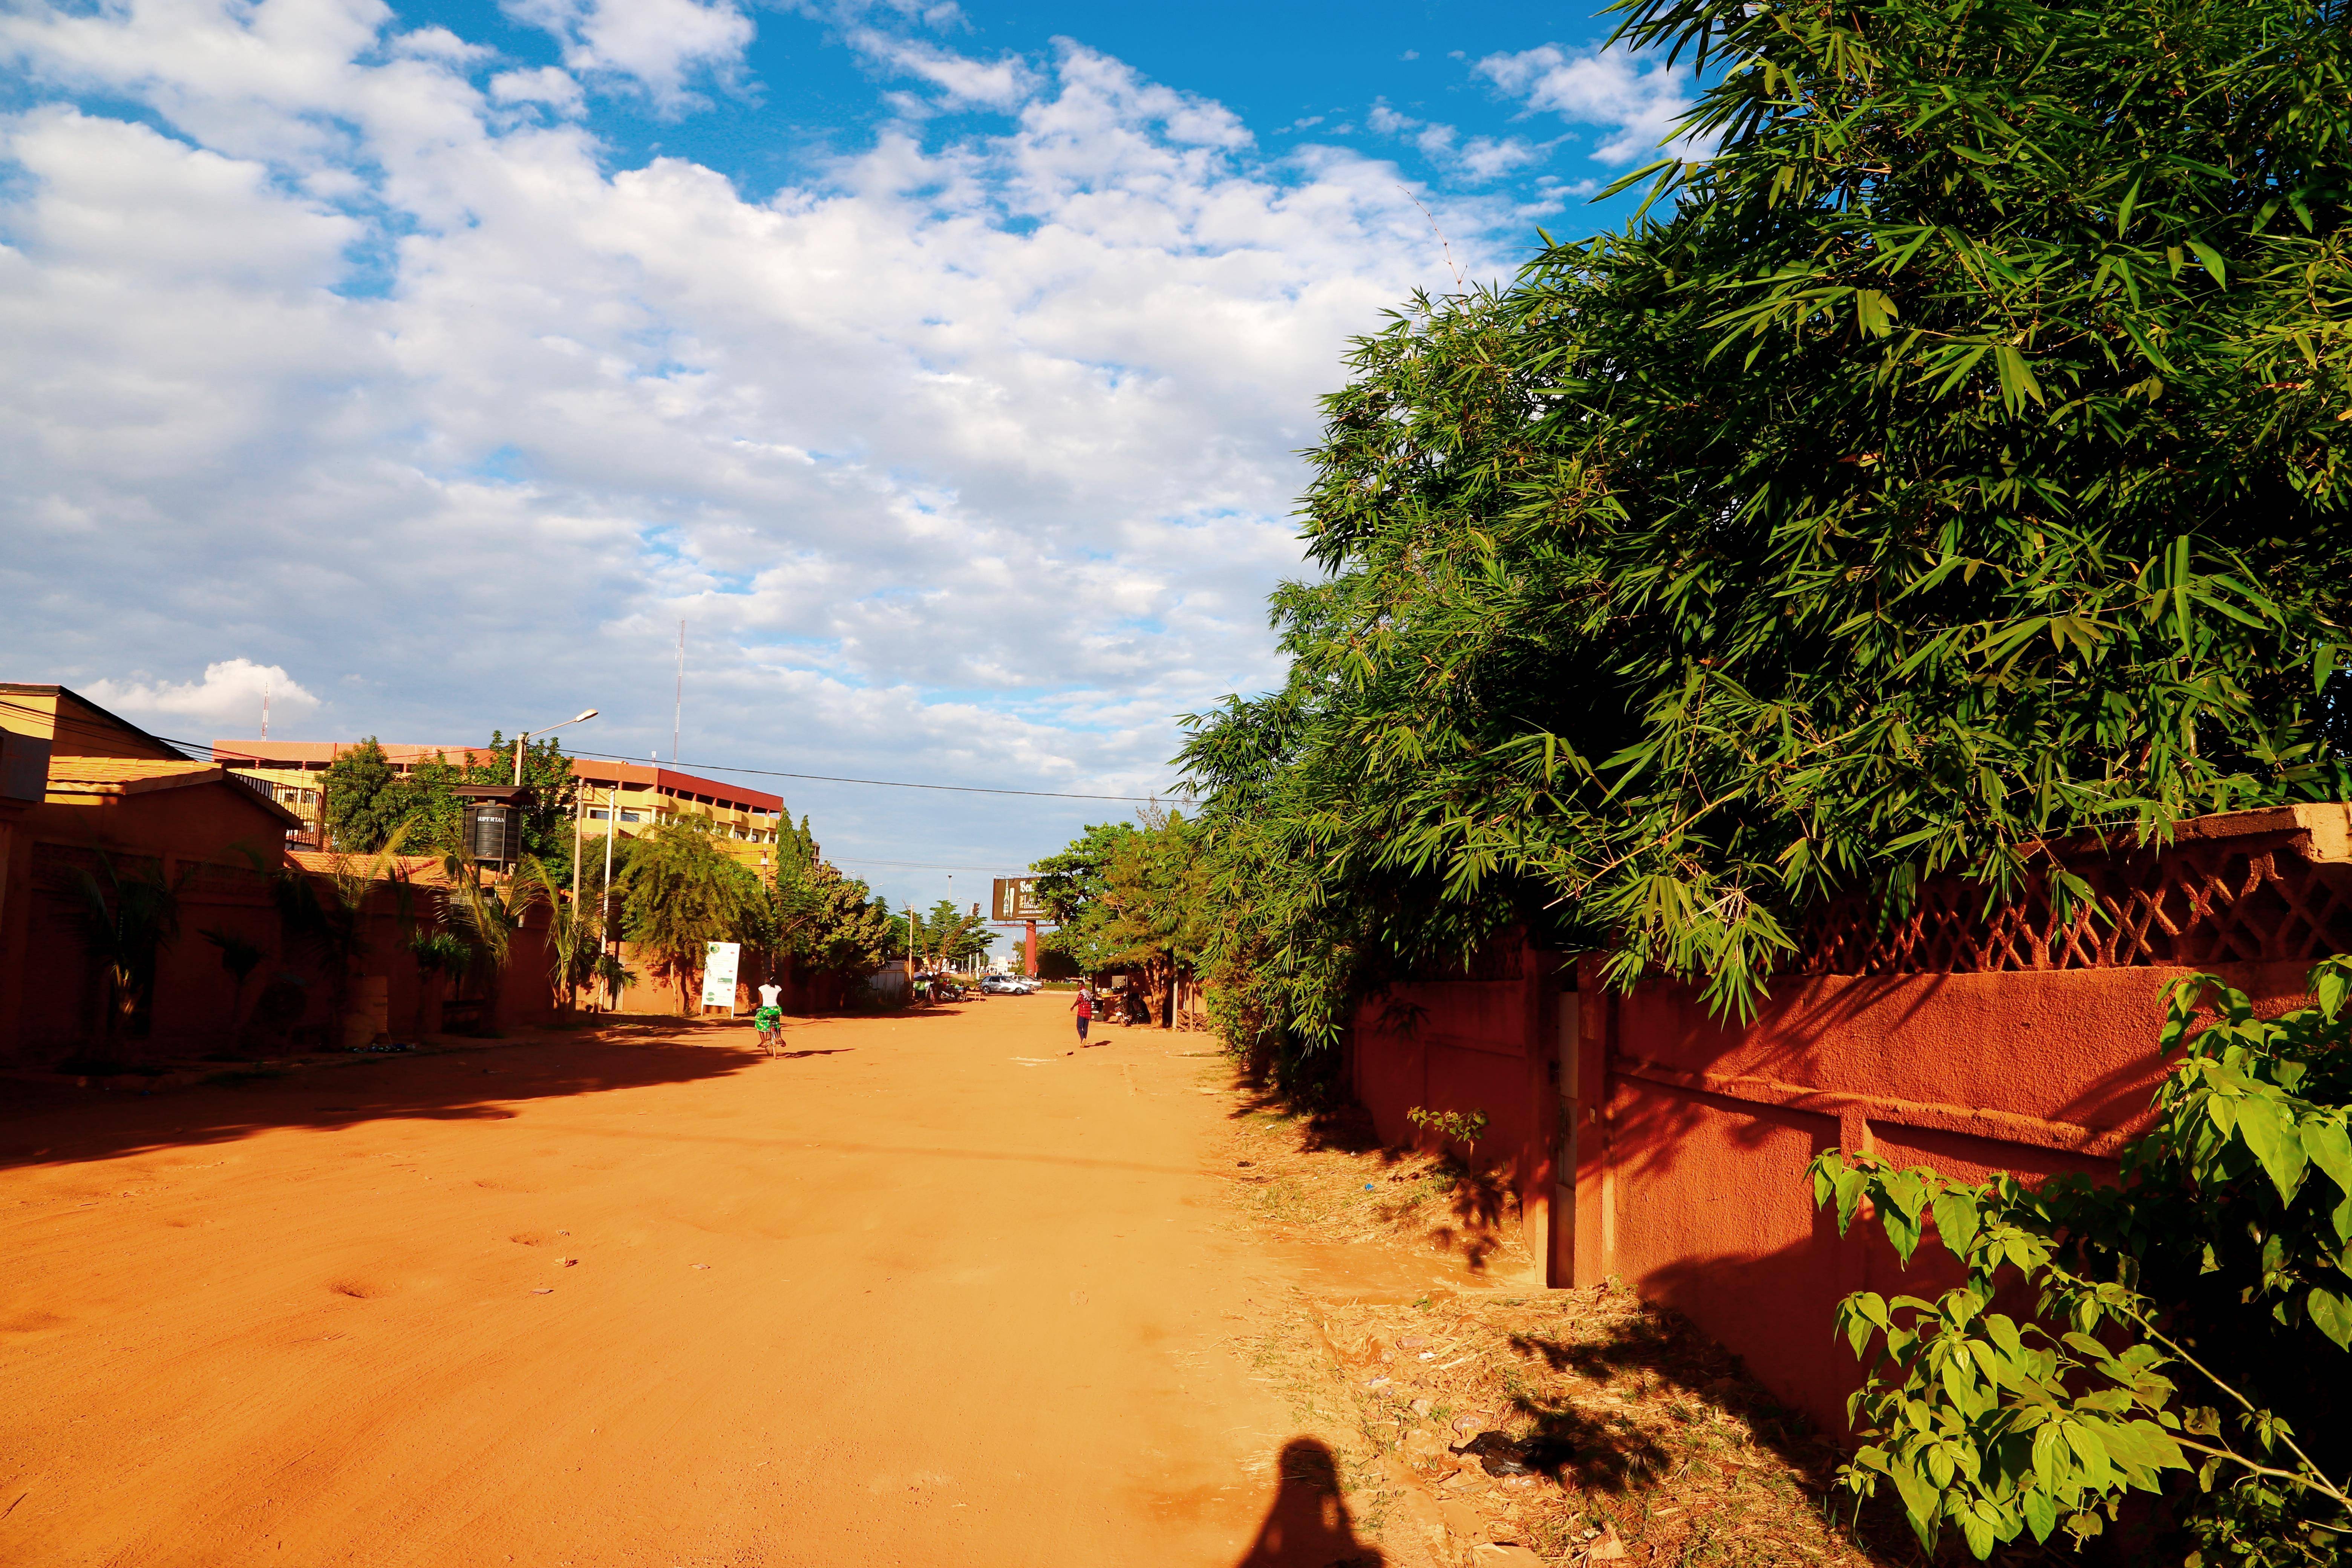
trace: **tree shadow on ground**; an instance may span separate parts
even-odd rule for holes
[[[1369,1110],[1360,1105],[1303,1103],[1245,1074],[1236,1085],[1240,1097],[1228,1117],[1232,1121],[1279,1121],[1293,1132],[1293,1152],[1302,1156],[1334,1153],[1376,1158],[1391,1183],[1414,1183],[1399,1199],[1375,1205],[1381,1219],[1400,1230],[1430,1222],[1423,1183],[1443,1182],[1445,1219],[1431,1221],[1421,1234],[1432,1249],[1458,1257],[1471,1272],[1482,1272],[1494,1256],[1508,1247],[1518,1204],[1509,1171],[1472,1166],[1449,1154],[1428,1165],[1413,1165],[1426,1152],[1382,1142]]]
[[[1295,1123],[1300,1153],[1332,1152],[1353,1154],[1377,1153],[1385,1163],[1393,1164],[1404,1159],[1409,1152],[1383,1144],[1367,1109],[1352,1103],[1326,1106],[1299,1102],[1269,1085],[1245,1078],[1237,1085],[1241,1094],[1228,1119],[1237,1121],[1254,1118],[1285,1120]]]
[[[308,1065],[223,1071],[215,1081],[150,1096],[133,1090],[0,1082],[0,1167],[72,1163],[228,1142],[278,1128],[337,1130],[381,1120],[502,1121],[514,1117],[513,1102],[719,1079],[747,1069],[762,1059],[748,1026],[696,1028],[673,1019],[666,1030],[632,1020],[588,1031],[567,1029],[452,1049],[337,1058]]]
[[[1806,1417],[1780,1405],[1743,1375],[1740,1359],[1706,1337],[1677,1312],[1653,1307],[1614,1322],[1602,1338],[1569,1341],[1543,1335],[1513,1335],[1513,1349],[1603,1386],[1632,1389],[1643,1398],[1662,1390],[1740,1415],[1763,1446],[1825,1486],[1836,1459],[1836,1449],[1820,1440]],[[1552,1403],[1521,1397],[1514,1404],[1533,1421],[1536,1434],[1589,1488],[1622,1491],[1658,1476],[1666,1452],[1621,1415],[1581,1411],[1571,1399]]]
[[[1389,1560],[1379,1549],[1359,1539],[1346,1504],[1336,1459],[1331,1450],[1319,1440],[1300,1436],[1286,1444],[1277,1459],[1275,1498],[1248,1551],[1238,1561],[1234,1568],[1383,1568]]]
[[[1573,1339],[1535,1334],[1513,1334],[1512,1348],[1607,1388],[1617,1400],[1515,1396],[1511,1405],[1528,1423],[1527,1464],[1571,1487],[1617,1495],[1643,1491],[1672,1478],[1675,1467],[1715,1462],[1728,1480],[1741,1470],[1734,1457],[1711,1461],[1674,1454],[1623,1411],[1625,1395],[1683,1422],[1711,1407],[1739,1417],[1757,1444],[1796,1472],[1810,1510],[1818,1514],[1825,1499],[1852,1500],[1835,1488],[1835,1473],[1847,1454],[1801,1413],[1782,1405],[1747,1375],[1742,1362],[1670,1309],[1645,1304],[1636,1313],[1608,1323],[1601,1333]],[[1897,1512],[1881,1500],[1865,1509],[1849,1538],[1877,1562],[1913,1562],[1916,1546]]]
[[[1517,1202],[1507,1173],[1462,1167],[1458,1163],[1450,1162],[1443,1168],[1453,1183],[1445,1199],[1454,1223],[1433,1225],[1428,1234],[1433,1246],[1461,1255],[1465,1266],[1475,1272],[1483,1271],[1488,1260],[1507,1245],[1507,1228],[1516,1218]]]

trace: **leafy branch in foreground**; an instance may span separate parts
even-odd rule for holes
[[[2191,975],[2168,988],[2161,1049],[2181,1058],[2157,1090],[2153,1127],[2124,1150],[2119,1187],[2062,1176],[2031,1191],[2008,1174],[1979,1185],[1828,1151],[1811,1167],[1817,1205],[1834,1207],[1841,1235],[1859,1214],[1874,1212],[1906,1265],[1929,1234],[1965,1268],[1965,1282],[1934,1300],[1858,1291],[1839,1304],[1838,1328],[1870,1371],[1849,1412],[1864,1445],[1842,1478],[1860,1495],[1888,1480],[1924,1546],[1956,1528],[1978,1558],[2021,1535],[2090,1537],[2116,1518],[2127,1491],[2163,1492],[2168,1471],[2194,1472],[2197,1492],[2177,1500],[2200,1548],[2189,1562],[2327,1563],[2352,1539],[2352,1465],[2338,1409],[2352,1352],[2352,960],[2329,958],[2311,973],[2316,1005],[2267,1021],[2214,975]],[[2033,1316],[2021,1320],[1990,1309],[2019,1286],[2037,1293]],[[2291,1421],[2280,1405],[2291,1400],[2311,1413]]]

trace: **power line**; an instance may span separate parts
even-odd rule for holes
[[[984,866],[909,862],[826,855],[824,858],[836,864],[875,866],[897,868],[910,868],[982,871],[1018,875],[1030,874],[1026,867]]]
[[[1140,803],[1153,803],[1165,795],[1129,796],[873,780],[751,768],[726,764],[673,763],[666,765],[678,771],[699,769],[711,772],[895,788],[1014,796]],[[567,755],[660,767],[666,764],[649,763],[638,763],[633,756],[573,750]]]
[[[1189,792],[1175,790],[1142,796],[1042,791],[866,779],[761,769],[727,764],[647,762],[628,754],[599,752],[574,749],[564,753],[572,758],[602,760],[681,772],[698,769],[706,772],[905,789],[1038,798],[1051,798],[1149,804]],[[209,754],[213,749],[208,743],[158,737],[170,744]],[[243,759],[247,753],[232,753]]]

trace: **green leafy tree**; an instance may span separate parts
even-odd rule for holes
[[[985,918],[975,910],[960,909],[951,900],[940,899],[928,914],[918,914],[913,921],[918,960],[927,968],[951,967],[981,955],[994,940],[994,933],[987,929]]]
[[[1815,1200],[1835,1211],[1842,1233],[1868,1202],[1906,1264],[1927,1236],[1966,1265],[1967,1282],[1934,1300],[1858,1291],[1840,1304],[1838,1326],[1870,1371],[1852,1406],[1863,1446],[1843,1479],[1861,1494],[1888,1481],[1925,1548],[1953,1529],[1979,1559],[2001,1542],[2099,1534],[2127,1492],[2169,1490],[2194,1545],[2189,1563],[2336,1563],[2352,1540],[2352,1436],[2344,1418],[2352,1341],[2352,960],[2335,958],[2312,972],[2317,1005],[2267,1020],[2214,975],[2194,975],[2170,986],[2160,1049],[2179,1060],[2155,1094],[2155,1125],[2123,1152],[2120,1186],[2058,1177],[2032,1191],[2011,1176],[1977,1185],[1831,1151],[1814,1162]],[[2039,1295],[2034,1316],[2022,1320],[1990,1310],[2005,1288],[2021,1283]]]
[[[408,842],[447,855],[461,847],[464,801],[454,790],[465,784],[511,784],[513,745],[495,729],[485,747],[453,762],[445,752],[412,765],[407,778],[399,782],[388,811],[400,821],[415,823]],[[569,886],[573,851],[573,817],[578,799],[577,782],[558,738],[550,737],[525,742],[523,776],[533,795],[523,818],[523,851],[537,860],[550,887]]]
[[[804,912],[793,930],[793,950],[818,972],[844,976],[867,973],[887,962],[903,936],[903,922],[892,916],[886,900],[872,898],[865,882],[846,878],[829,863],[819,861],[807,872],[801,885],[807,898]]]
[[[329,841],[323,847],[351,854],[369,854],[382,847],[408,816],[410,797],[376,738],[372,736],[339,754],[321,779],[322,805]]]
[[[1209,872],[1201,829],[1180,814],[1149,806],[1135,824],[1095,825],[1060,854],[1034,862],[1041,899],[1060,922],[1045,945],[1068,955],[1084,972],[1120,966],[1139,972],[1149,1011],[1164,1026],[1173,1023],[1168,990],[1180,973],[1199,972],[1210,937]]]
[[[1131,823],[1090,825],[1062,851],[1033,863],[1034,893],[1056,926],[1076,926],[1106,889],[1108,868],[1119,847],[1137,831]]]
[[[722,848],[700,817],[681,816],[639,838],[630,858],[621,910],[625,935],[651,954],[655,973],[677,985],[681,1014],[691,1010],[709,942],[755,940],[768,902],[758,878]]]
[[[2062,899],[2077,889],[2035,847],[2085,826],[2160,837],[2183,816],[2347,789],[2336,667],[2347,581],[2340,454],[2351,436],[2343,232],[2352,141],[2343,16],[2309,0],[1875,1],[1811,11],[1741,0],[1637,0],[1622,39],[1705,61],[1708,83],[1686,132],[1717,152],[1661,169],[1652,215],[1593,240],[1550,245],[1508,288],[1416,303],[1352,354],[1353,381],[1331,398],[1305,510],[1307,551],[1323,575],[1275,596],[1291,676],[1282,691],[1200,717],[1183,756],[1242,866],[1219,884],[1265,919],[1268,962],[1299,978],[1269,1027],[1328,1042],[1345,1017],[1344,993],[1525,921],[1557,941],[1607,951],[1619,984],[1654,971],[1694,979],[1721,1010],[1752,1007],[1822,900],[1857,891],[1901,903],[1925,875],[1956,871],[2004,893],[2042,873]]]

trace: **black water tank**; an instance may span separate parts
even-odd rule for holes
[[[520,808],[504,804],[480,803],[465,806],[464,831],[468,858],[510,865],[519,860],[521,851],[522,814]]]

